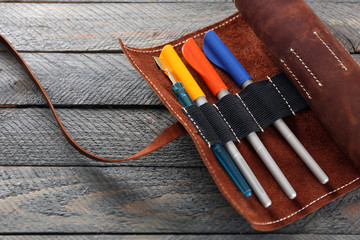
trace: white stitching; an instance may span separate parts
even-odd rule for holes
[[[319,80],[311,70],[305,63],[303,60],[297,53],[293,48],[290,48],[290,52],[296,56],[296,57],[301,63],[309,73],[315,80],[318,86],[322,87],[323,86],[321,82]]]
[[[190,120],[198,131],[199,133],[202,137],[210,149],[211,145],[210,143],[207,139],[205,135],[204,135],[199,127],[195,121],[191,116],[186,109],[187,108],[183,108],[183,109]]]
[[[338,38],[334,36],[334,38],[339,44],[341,46],[345,49],[345,45],[341,42],[340,42],[339,38]],[[345,51],[352,59],[353,57],[348,50]],[[360,62],[359,64],[356,60],[355,62],[357,62],[360,67]]]
[[[234,198],[232,198],[216,174],[214,170],[210,164],[207,158],[201,145],[197,139],[197,135],[193,131],[189,130],[189,134],[191,134],[197,145],[203,157],[203,160],[212,174],[216,183],[218,184],[220,189],[224,195],[239,212],[243,212],[241,208],[239,208],[237,202],[235,202]],[[164,101],[184,125],[188,129],[188,125],[184,121],[179,115],[166,100],[162,94],[159,90],[152,82],[148,76],[142,71],[131,56],[129,53],[128,55],[137,70],[143,75],[159,94]],[[216,27],[213,28],[215,29],[224,26],[239,17],[241,15],[238,15],[220,25]],[[124,48],[131,51],[137,51],[129,48],[125,45],[123,45]]]
[[[234,206],[240,211],[242,210],[237,207],[236,201],[235,203],[234,200],[230,195],[216,174],[214,170],[210,164],[207,158],[201,145],[197,139],[197,136],[193,131],[189,130],[189,133],[192,135],[194,140],[195,140],[198,147],[203,156],[203,159],[212,175],[213,176],[215,181],[219,186],[219,187],[222,191],[225,197],[231,201],[233,206]],[[150,79],[139,67],[131,56],[132,55],[128,54],[132,62],[138,71],[142,73],[142,74],[154,88],[159,94],[164,101],[184,125],[187,129],[189,127],[188,126],[175,110],[172,107],[159,90],[153,83]]]
[[[163,49],[145,50],[141,50],[133,49],[125,45],[124,44],[124,48],[125,48],[130,51],[144,53],[150,53],[159,52]],[[236,19],[240,17],[240,15],[237,15],[232,18],[219,25],[207,30],[206,31],[206,32],[211,30],[215,30],[228,24]],[[202,32],[193,36],[193,38],[196,38],[205,34],[205,30],[204,32]],[[185,43],[187,41],[185,40],[183,41],[178,43],[174,45],[171,46],[176,47]]]
[[[187,128],[187,125],[181,117],[169,103],[165,98],[158,88],[157,88],[146,74],[142,71],[134,60],[131,56],[130,54],[127,55],[130,57],[131,61],[139,72],[146,78],[151,85],[156,91],[160,96],[162,99],[166,104],[182,122]]]
[[[219,186],[223,193],[225,197],[230,200],[237,210],[242,211],[237,206],[237,205],[234,201],[234,199],[230,196],[228,192],[222,183],[219,179],[211,165],[210,166],[209,161],[206,156],[202,147],[193,131],[190,130],[189,132],[193,137],[198,147],[203,156],[203,159],[212,175],[215,181]],[[359,177],[335,190],[328,193],[320,197],[304,207],[284,218],[276,220],[271,222],[259,223],[256,222],[252,224],[261,225],[268,225],[283,221],[298,213],[316,202],[329,195],[359,180]],[[149,82],[159,94],[164,101],[181,121],[182,121],[185,126],[188,127],[187,125],[179,115],[166,100],[162,94],[158,89],[147,76],[138,66],[131,56],[128,54],[132,62],[137,69]],[[288,70],[299,84],[305,92],[310,99],[312,98],[301,83],[281,58],[281,61]],[[127,49],[131,51],[140,52],[152,52],[150,51],[140,51],[134,50],[124,45],[123,46]],[[233,20],[240,16],[235,16],[234,18],[230,19],[227,23]],[[217,26],[220,27],[221,25]],[[156,50],[159,51],[161,50]]]
[[[305,92],[309,99],[313,99],[312,98],[305,88],[300,81],[296,76],[291,70],[285,62],[284,60],[280,59],[280,60],[287,69],[297,82],[304,92]]]
[[[240,100],[244,106],[255,122],[261,131],[262,132],[264,132],[263,128],[261,126],[257,121],[253,114],[252,114],[250,110],[242,99],[239,94],[236,94],[236,95]]]
[[[145,53],[152,53],[161,51],[161,49],[149,50],[139,50],[131,48],[125,45],[124,44],[124,48],[125,48],[130,51],[134,52]]]
[[[329,195],[334,193],[346,187],[359,180],[360,178],[360,177],[358,177],[353,180],[342,186],[332,191],[325,194],[314,200],[302,208],[285,217],[274,221],[261,223],[255,222],[252,224],[261,225],[268,225],[277,223],[285,220],[295,215],[309,207],[318,201],[324,198]]]
[[[267,76],[268,80],[269,80],[280,95],[287,105],[290,110],[295,117],[295,113],[286,99],[275,84],[269,76]]]
[[[232,128],[231,126],[223,115],[222,113],[216,104],[213,104],[213,105],[217,110],[225,122],[228,126],[238,142],[240,142],[240,140],[233,129]]]
[[[313,35],[314,33],[317,37],[330,52],[334,57],[340,64],[342,68],[346,71],[348,70],[347,68],[338,57],[333,51],[326,43],[318,34],[315,30],[313,33]]]
[[[345,49],[345,45],[342,43],[340,41],[336,36],[335,38],[341,47],[342,46],[346,51],[345,51],[348,55],[348,56],[360,66],[360,62],[359,62],[356,60],[355,59],[350,52],[351,51],[349,51],[346,49]]]
[[[231,197],[229,193],[226,189],[222,183],[222,182],[216,174],[213,168],[209,162],[205,154],[201,145],[197,139],[196,135],[191,131],[190,132],[190,133],[193,137],[196,143],[199,148],[200,152],[202,153],[203,159],[206,165],[214,178],[215,182],[219,185],[220,190],[222,190],[225,198],[229,200],[234,207],[239,211],[242,212],[242,210],[237,207],[238,205],[236,201]]]

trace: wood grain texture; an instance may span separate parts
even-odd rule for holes
[[[359,3],[360,1],[360,0],[306,0],[304,1],[308,3],[318,2],[327,3],[325,2],[332,3]]]
[[[211,178],[205,169],[157,168],[133,168],[127,167],[113,168],[90,168],[86,167],[72,168],[6,167],[0,169],[1,180],[0,185],[1,190],[0,199],[0,232],[4,233],[19,232],[33,232],[92,233],[141,232],[145,233],[158,232],[230,232],[236,230],[247,230],[249,226],[228,204],[215,187]]]
[[[177,2],[184,3],[193,2],[220,3],[224,3],[233,2],[233,0],[46,0],[47,3],[58,3],[62,2],[67,3],[155,3],[153,2],[160,3],[173,3]],[[304,0],[309,3],[316,2],[339,2],[350,3],[348,2],[355,3],[360,2],[360,0]],[[15,2],[25,3],[30,2],[28,3],[46,2],[43,0],[0,0],[0,2],[8,2],[17,3]]]
[[[232,2],[226,3],[185,3],[181,4],[173,3],[157,3],[145,4],[137,3],[69,4],[28,4],[0,3],[0,10],[3,20],[0,25],[0,32],[6,33],[6,37],[11,41],[18,50],[25,51],[119,51],[120,47],[117,41],[118,36],[122,38],[126,44],[138,47],[145,47],[154,46],[177,38],[195,30],[216,22],[237,11]],[[344,3],[310,2],[310,6],[331,29],[349,51],[359,51],[359,21],[360,3]]]
[[[0,3],[0,10],[3,20],[0,25],[0,32],[6,33],[8,38],[19,51],[37,51],[120,51],[118,40],[120,36],[128,45],[139,46],[153,46],[174,39],[218,21],[236,12],[235,6],[231,3],[185,3],[181,4],[173,3],[159,3],[143,4],[139,3],[77,4],[26,4]]]
[[[28,3],[35,3],[40,2],[40,3],[44,2],[49,3],[98,3],[172,3],[176,2],[183,3],[196,2],[217,3],[232,2],[232,0],[45,0],[47,1],[41,0],[0,0],[0,2],[10,2],[15,3],[13,2]],[[351,1],[359,1],[357,0],[348,0]],[[312,1],[314,0],[309,0]]]
[[[42,108],[0,108],[0,233],[6,239],[39,239],[43,238],[88,239],[294,239],[357,239],[360,232],[359,223],[360,190],[357,189],[304,218],[284,228],[268,234],[255,231],[226,201],[218,191],[202,162],[190,138],[186,136],[148,156],[119,164],[97,163],[78,154],[61,135],[49,110],[43,107],[44,103],[39,93],[9,56],[0,52],[0,104],[35,105]],[[103,3],[89,3],[97,0],[86,0],[87,3],[76,3],[84,0],[55,0],[68,3],[44,3],[40,0],[29,0],[36,3],[21,3],[27,0],[17,3],[0,3],[1,20],[0,31],[20,50],[30,66],[48,91],[52,100],[60,107],[60,116],[76,140],[87,148],[103,156],[114,157],[131,155],[149,143],[158,134],[175,120],[163,107],[151,89],[130,65],[121,53],[117,40],[119,36],[124,37],[127,44],[140,47],[156,45],[171,40],[221,19],[236,11],[231,1],[205,1],[189,3],[151,3],[147,1],[131,3],[125,0],[99,0]],[[359,51],[359,1],[326,1],[310,0],[310,5],[326,23],[349,51]],[[106,109],[106,105],[115,105],[113,109]],[[57,232],[70,235],[56,236]],[[358,53],[355,58],[360,61]],[[104,236],[97,233],[109,234]]]
[[[154,234],[150,235],[144,234],[136,234],[132,235],[128,234],[113,234],[109,235],[103,234],[94,235],[90,234],[84,235],[63,235],[59,236],[53,235],[32,235],[10,236],[2,236],[2,239],[7,240],[25,240],[23,239],[32,240],[53,239],[76,240],[87,240],[85,239],[96,240],[100,239],[107,240],[114,240],[112,239],[121,240],[220,240],[218,239],[225,240],[270,240],[328,240],[358,240],[360,237],[359,235],[337,235],[315,234],[294,234],[290,235],[284,234],[277,234],[266,233],[262,234],[210,234],[200,234],[202,235],[188,234],[185,235],[181,234],[172,235],[170,234],[164,234],[158,235]]]
[[[230,207],[215,186],[207,171],[203,168],[117,167],[106,168],[90,167],[0,167],[0,216],[2,220],[0,224],[0,230],[3,234],[10,233],[29,233],[33,232],[52,233],[161,233],[246,233],[260,233],[250,228],[247,222]],[[360,234],[358,226],[360,190],[358,189],[342,197],[319,210],[285,228],[276,231],[275,234],[295,234],[300,232],[304,234]]]
[[[162,109],[59,109],[58,113],[68,131],[77,142],[86,149],[101,156],[115,158],[127,157],[139,151],[153,140],[167,127],[172,124],[175,120],[167,110]],[[70,165],[81,166],[85,165],[92,166],[113,166],[117,164],[96,162],[85,157],[72,148],[65,139],[58,128],[52,115],[48,109],[30,108],[22,109],[0,108],[0,165],[37,165],[66,166]],[[204,166],[200,157],[190,137],[185,136],[142,158],[121,163],[118,165],[141,166]]]
[[[147,83],[133,67],[123,54],[115,54],[81,53],[77,54],[71,53],[22,53],[22,55],[49,95],[54,104],[60,106],[108,105],[131,106],[162,106],[161,102]],[[0,105],[44,105],[45,103],[41,94],[16,61],[9,53],[0,52]],[[353,54],[354,58],[360,63],[360,54]]]
[[[347,50],[353,53],[360,53],[360,2],[346,3],[326,3],[326,8],[323,2],[308,3],[313,9],[318,16],[322,19],[327,26],[334,34],[339,40]]]
[[[161,102],[151,88],[135,69],[131,65],[124,54],[76,54],[54,53],[23,53],[22,55],[47,92],[54,105],[147,105],[161,106]],[[10,53],[0,51],[0,104],[33,105],[44,105],[45,101],[39,91]]]

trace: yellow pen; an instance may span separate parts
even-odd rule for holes
[[[198,98],[204,98],[205,100],[205,95],[189,71],[180,58],[171,45],[166,45],[162,50],[159,58],[162,63],[166,69],[168,69],[177,81],[181,82],[184,87],[191,98],[195,103]]]
[[[162,69],[167,71],[164,72],[170,77],[170,76],[183,85],[186,91],[194,102],[199,107],[207,102],[205,95],[197,83],[180,58],[171,45],[166,45],[163,49],[159,57],[159,61]],[[217,158],[221,163],[236,184],[243,193],[248,197],[251,195],[251,190],[249,186],[237,167],[221,143],[217,142],[212,145],[211,148]]]

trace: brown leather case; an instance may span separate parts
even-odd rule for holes
[[[133,65],[151,86],[164,104],[189,133],[213,179],[224,196],[238,212],[246,218],[256,230],[273,230],[286,225],[306,215],[359,186],[359,170],[360,162],[359,135],[360,105],[359,96],[360,84],[356,82],[360,75],[360,67],[344,49],[303,0],[287,1],[283,0],[265,1],[237,0],[235,4],[242,15],[238,13],[218,23],[187,35],[170,43],[181,56],[181,46],[187,38],[193,37],[200,47],[203,42],[203,36],[207,30],[213,29],[235,55],[256,82],[257,81],[284,71],[310,105],[312,110],[304,110],[284,120],[330,178],[328,184],[322,186],[278,133],[271,127],[266,128],[259,136],[298,194],[295,200],[288,199],[253,150],[245,140],[236,144],[274,204],[265,210],[254,196],[246,198],[235,186],[191,123],[181,111],[181,106],[171,90],[171,84],[164,74],[157,69],[151,56],[159,56],[161,50],[164,45],[146,49],[138,49],[127,46],[120,42],[125,53]],[[218,72],[233,94],[241,91],[227,74],[217,68]],[[187,65],[212,104],[216,101],[198,74]]]

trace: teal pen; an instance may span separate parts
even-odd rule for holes
[[[239,188],[247,197],[251,196],[251,190],[249,186],[244,178],[221,143],[218,142],[211,145],[211,149],[216,157],[221,163],[225,169]],[[168,77],[173,84],[171,88],[174,93],[183,107],[187,107],[195,104],[190,97],[183,86],[181,82],[177,82],[173,76],[170,71],[164,68],[161,62],[158,57],[153,57],[159,69],[165,72]]]

